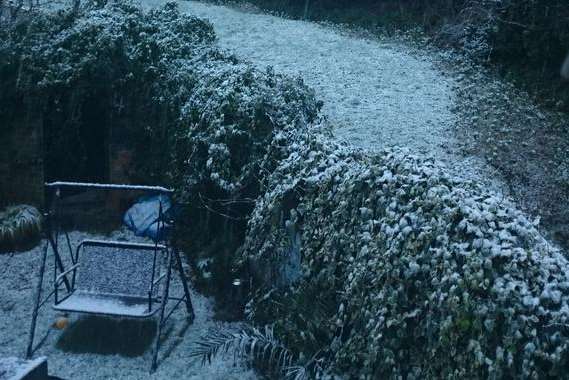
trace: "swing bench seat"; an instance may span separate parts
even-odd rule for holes
[[[59,275],[56,280],[56,301],[52,309],[59,311],[131,318],[151,318],[159,309],[160,299],[157,294],[158,287],[165,274],[159,276],[155,272],[162,254],[166,249],[165,245],[96,240],[84,240],[79,245],[76,252],[75,265]],[[71,284],[71,288],[63,298],[59,300],[59,291],[66,279]]]
[[[66,230],[62,232],[60,218],[62,214],[58,207],[68,190],[91,191],[125,191],[142,192],[154,195],[159,194],[171,195],[174,191],[158,186],[145,186],[110,184],[64,182],[45,183],[47,198],[52,200],[51,209],[45,216],[45,235],[47,241],[43,251],[34,298],[26,357],[31,358],[35,350],[34,341],[39,312],[42,306],[54,296],[55,301],[52,307],[58,311],[74,313],[83,313],[126,318],[149,318],[159,314],[150,371],[156,370],[158,363],[158,354],[163,336],[162,330],[173,313],[180,305],[184,305],[190,322],[195,318],[191,301],[190,292],[179,251],[174,243],[176,239],[174,219],[165,215],[163,201],[159,201],[155,217],[156,231],[156,240],[153,244],[121,241],[93,240],[84,240],[74,247]],[[43,285],[46,269],[47,257],[51,251],[53,259],[53,272],[52,289],[44,298]],[[173,270],[177,272],[177,277],[183,291],[183,296],[171,296],[170,292]],[[60,253],[67,248],[70,257],[65,260]],[[65,235],[66,243],[60,244],[60,232]]]
[[[53,306],[53,310],[64,312],[73,312],[108,316],[134,318],[150,318],[160,309],[156,308],[150,311],[148,298],[137,297],[118,295],[110,295],[100,294],[82,291],[76,291],[58,304]]]

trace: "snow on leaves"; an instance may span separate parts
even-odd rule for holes
[[[268,190],[254,211],[242,261],[264,269],[257,272],[274,274],[260,279],[269,283],[282,284],[275,255],[286,253],[289,243],[284,226],[293,222],[302,235],[302,271],[305,282],[326,282],[325,288],[337,297],[338,311],[328,318],[329,333],[323,346],[335,347],[326,356],[331,367],[359,378],[397,377],[422,378],[503,378],[538,378],[559,375],[565,371],[569,337],[565,327],[569,316],[568,261],[541,237],[535,226],[506,199],[502,199],[474,184],[451,178],[434,163],[404,151],[389,151],[368,157],[321,140],[317,148],[302,145],[279,166],[268,181]],[[291,342],[305,327],[289,323],[293,316],[283,315],[275,321]],[[252,309],[259,316],[265,303],[253,301]]]

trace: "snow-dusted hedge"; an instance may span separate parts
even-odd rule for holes
[[[531,222],[509,202],[472,184],[450,178],[432,162],[401,151],[391,151],[371,157],[313,141],[299,146],[295,152],[281,164],[268,181],[268,190],[258,203],[252,217],[242,260],[251,267],[261,285],[284,284],[292,279],[289,268],[294,268],[294,244],[301,245],[300,281],[290,289],[260,293],[249,305],[252,318],[265,323],[274,322],[281,336],[300,353],[300,357],[310,368],[323,367],[342,372],[350,378],[532,378],[565,377],[569,364],[569,264],[560,253],[545,242]],[[333,301],[334,309],[319,305],[320,300]]]
[[[20,114],[34,110],[32,123],[44,123],[45,158],[46,168],[55,167],[53,171],[70,180],[91,175],[90,168],[81,164],[91,142],[81,138],[81,131],[112,126],[114,143],[126,143],[144,153],[137,164],[143,167],[140,171],[148,181],[158,181],[165,163],[158,160],[163,156],[163,148],[169,141],[167,131],[176,127],[179,110],[180,83],[164,83],[175,61],[195,58],[213,47],[215,36],[211,24],[195,17],[181,14],[173,2],[150,12],[144,12],[131,1],[110,1],[102,8],[91,2],[77,14],[67,10],[52,14],[21,15],[21,19],[0,26],[0,123],[9,128],[26,128]],[[97,114],[95,119],[89,112]]]
[[[300,81],[274,74],[271,70],[264,72],[257,71],[247,64],[235,62],[220,64],[219,60],[208,57],[192,67],[190,72],[201,80],[195,86],[182,106],[181,117],[182,128],[178,130],[178,148],[185,149],[179,157],[181,161],[182,185],[187,188],[211,186],[228,197],[238,198],[246,194],[255,197],[259,194],[258,182],[265,172],[273,170],[278,159],[286,157],[287,145],[278,137],[284,134],[306,133],[312,121],[316,119],[320,105],[316,102],[312,91],[307,89]],[[174,70],[177,74],[184,67]],[[254,190],[247,188],[253,186]]]
[[[147,13],[130,1],[109,1],[104,7],[90,6],[77,15],[67,10],[52,14],[39,13],[15,21],[0,28],[0,66],[3,70],[18,69],[17,75],[12,78],[7,75],[4,80],[18,80],[19,89],[35,90],[56,85],[67,85],[82,81],[109,80],[109,85],[120,86],[125,81],[157,80],[162,72],[167,69],[173,60],[191,58],[213,43],[215,36],[212,26],[206,21],[187,15],[180,14],[175,3],[169,3],[162,7]],[[91,82],[91,86],[102,85],[106,83]]]
[[[287,146],[279,136],[307,131],[317,116],[320,106],[311,90],[298,79],[275,74],[271,69],[260,71],[217,48],[211,23],[180,12],[174,1],[147,13],[130,1],[106,1],[104,7],[90,1],[77,15],[69,10],[50,15],[38,14],[0,27],[0,123],[13,128],[21,127],[22,100],[44,110],[46,150],[45,165],[68,167],[69,180],[82,169],[77,163],[85,154],[80,150],[90,143],[81,138],[81,129],[104,128],[104,123],[93,123],[84,111],[96,104],[108,120],[112,120],[112,144],[123,144],[135,151],[135,182],[160,182],[177,188],[179,197],[192,205],[188,217],[192,227],[188,240],[197,244],[191,248],[202,249],[206,241],[216,241],[227,247],[227,233],[242,236],[255,199],[262,191],[259,186],[261,179],[273,170],[279,159],[287,156]],[[227,226],[227,215],[231,216],[232,226]]]
[[[227,196],[240,193],[244,187],[255,187],[261,168],[269,164],[259,162],[269,150],[273,136],[281,131],[307,127],[316,117],[320,106],[314,98],[314,93],[297,79],[284,77],[269,70],[261,72],[220,50],[214,45],[215,35],[211,23],[180,12],[174,1],[147,13],[130,1],[109,1],[102,7],[91,1],[77,16],[69,11],[49,15],[38,14],[0,28],[0,78],[3,92],[0,96],[0,110],[8,114],[6,125],[18,99],[28,97],[41,99],[48,105],[44,118],[60,125],[61,131],[54,136],[53,150],[58,152],[86,142],[71,141],[83,120],[82,112],[86,99],[95,96],[112,108],[113,134],[121,135],[120,129],[131,129],[127,135],[142,154],[137,155],[151,161],[168,149],[171,154],[161,166],[152,168],[152,172],[177,184],[191,198],[195,184],[212,186]],[[257,190],[246,192],[257,195]]]

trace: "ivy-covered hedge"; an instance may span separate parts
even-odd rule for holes
[[[23,103],[41,111],[46,151],[45,162],[46,173],[55,173],[69,180],[89,180],[91,168],[81,159],[94,148],[90,139],[91,135],[104,134],[111,125],[115,141],[125,141],[145,152],[146,162],[139,162],[147,179],[159,177],[162,164],[149,167],[145,164],[159,162],[160,152],[151,149],[166,143],[164,131],[175,125],[179,107],[176,103],[177,86],[169,87],[161,82],[175,60],[194,57],[212,44],[215,37],[212,26],[206,22],[190,16],[181,17],[174,3],[146,14],[130,2],[110,2],[102,8],[91,4],[80,14],[64,11],[53,14],[24,14],[16,20],[2,25],[0,34],[0,122],[7,129],[20,127]],[[149,139],[162,138],[151,145]]]
[[[533,224],[509,202],[475,185],[450,178],[434,162],[399,151],[390,151],[370,157],[309,139],[284,160],[268,181],[266,193],[258,203],[250,222],[241,264],[250,268],[260,290],[248,305],[250,318],[260,323],[275,324],[275,330],[294,351],[301,362],[315,373],[323,370],[342,373],[349,378],[382,378],[447,379],[512,378],[539,379],[564,377],[568,368],[569,348],[569,264],[559,251],[545,242]]]

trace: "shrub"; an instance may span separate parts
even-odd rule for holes
[[[9,206],[0,212],[0,249],[5,250],[18,249],[22,249],[34,244],[39,238],[41,230],[41,216],[38,210],[32,206],[22,205],[17,206]]]
[[[29,112],[24,105],[43,110],[42,117],[46,147],[45,162],[46,174],[54,173],[69,180],[90,178],[91,169],[82,159],[92,149],[88,136],[94,133],[109,135],[108,131],[90,132],[95,129],[102,130],[112,125],[113,143],[127,142],[141,153],[136,156],[145,158],[136,162],[139,175],[147,182],[159,180],[164,166],[162,147],[168,143],[167,135],[176,125],[179,109],[176,96],[180,86],[169,87],[161,83],[175,60],[194,58],[212,46],[215,36],[211,24],[194,17],[180,14],[174,2],[146,13],[129,1],[124,2],[112,1],[102,7],[90,6],[78,14],[66,10],[55,14],[37,14],[17,20],[0,28],[0,123],[10,128],[22,128],[20,113]]]
[[[474,185],[450,178],[432,162],[405,152],[391,151],[375,156],[364,156],[323,143],[308,142],[284,160],[268,181],[266,192],[253,211],[241,264],[251,269],[259,290],[249,305],[249,317],[258,323],[274,324],[276,333],[293,351],[301,362],[316,357],[326,362],[329,370],[343,373],[351,378],[544,378],[560,376],[566,371],[569,346],[568,319],[569,287],[568,262],[557,250],[544,241],[534,226],[509,202]],[[291,276],[291,268],[298,272]]]

